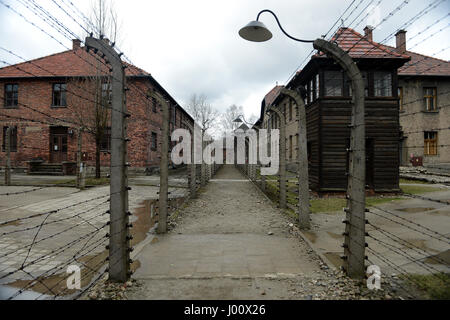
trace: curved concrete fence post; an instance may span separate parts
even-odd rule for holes
[[[287,180],[286,167],[286,122],[284,114],[279,110],[271,106],[267,111],[272,111],[276,113],[280,119],[280,139],[279,146],[280,150],[279,155],[279,170],[278,174],[279,178],[279,208],[283,209],[287,208],[287,193],[286,186],[287,188],[286,181]]]
[[[360,71],[356,64],[346,51],[344,51],[335,44],[322,39],[316,39],[313,44],[314,48],[325,53],[339,63],[352,81],[353,97],[352,116],[350,126],[351,131],[349,155],[349,166],[347,192],[347,197],[346,220],[343,222],[346,223],[344,253],[345,268],[348,275],[353,278],[363,278],[365,275],[365,203],[365,108],[364,85],[363,79]]]
[[[282,88],[281,93],[292,98],[295,102],[298,108],[299,135],[298,146],[298,205],[299,225],[301,229],[310,229],[310,213],[309,190],[308,158],[307,153],[307,136],[306,117],[306,113],[304,101],[298,92],[284,88]]]
[[[98,39],[91,37],[87,37],[85,42],[87,50],[94,49],[104,54],[111,67],[112,77],[111,129],[111,167],[110,190],[110,222],[109,245],[109,277],[112,281],[121,282],[127,281],[130,275],[129,241],[128,192],[129,188],[127,178],[127,144],[128,140],[126,132],[126,119],[129,115],[127,112],[125,90],[125,72],[122,64],[121,57],[108,42],[103,39]]]
[[[161,154],[160,163],[160,179],[159,202],[158,229],[158,233],[167,233],[168,203],[168,178],[169,156],[169,121],[170,117],[169,112],[169,102],[157,92],[152,92],[152,97],[154,97],[161,106],[162,110]]]
[[[194,198],[196,194],[196,165],[194,159],[194,140],[195,142],[194,135],[194,128],[189,122],[185,121],[182,122],[188,127],[188,128],[191,134],[191,146],[190,150],[191,156],[191,160],[189,164],[187,165],[188,169],[188,185],[190,193],[190,198]]]

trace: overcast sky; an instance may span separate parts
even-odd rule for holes
[[[266,93],[277,83],[284,85],[312,49],[312,45],[294,42],[282,34],[272,16],[266,13],[259,19],[273,32],[273,39],[265,43],[254,43],[245,41],[238,36],[238,30],[251,20],[255,20],[258,12],[263,9],[271,9],[277,14],[285,30],[297,38],[314,39],[326,33],[347,7],[354,2],[344,18],[359,4],[361,4],[343,24],[361,33],[366,24],[376,25],[405,0],[304,0],[300,1],[276,0],[228,0],[224,1],[204,0],[145,0],[116,0],[115,4],[123,26],[121,32],[123,40],[120,47],[135,65],[151,73],[183,107],[193,93],[206,95],[215,108],[222,111],[232,104],[244,106],[246,118],[259,113],[261,101]],[[66,50],[62,45],[23,20],[20,16],[0,4],[0,46],[9,49],[27,59],[36,58]],[[431,10],[407,28],[407,47],[417,52],[430,55],[449,47],[450,31],[450,0],[442,0],[438,7]],[[400,10],[374,30],[374,40],[380,42],[434,1],[410,0]],[[71,47],[71,41],[48,27],[17,0],[1,0],[47,31],[67,47]],[[35,0],[80,36],[84,36],[82,29],[50,0]],[[91,0],[70,0],[87,15]],[[12,63],[21,61],[0,50],[0,58]],[[371,2],[380,5],[372,10],[368,8],[352,23],[355,17]],[[446,50],[435,56],[449,61],[450,50]],[[445,19],[425,31],[426,28],[441,18]],[[395,46],[395,37],[385,43]],[[372,13],[357,25],[367,12]],[[57,0],[61,5],[71,2]]]

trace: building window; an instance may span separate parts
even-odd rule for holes
[[[62,83],[56,83],[58,84],[53,84],[53,93],[52,106],[58,107],[62,107],[66,106],[66,84]]]
[[[107,152],[111,150],[111,129],[112,128],[108,127],[104,129],[104,131],[100,144],[100,151],[105,152]]]
[[[343,80],[342,73],[339,71],[325,71],[324,74],[324,96],[342,96],[342,88]]]
[[[314,96],[314,81],[312,80],[310,80],[309,89],[310,87],[309,94],[309,101],[310,103],[313,102]]]
[[[429,131],[431,132],[424,132],[424,155],[437,155],[437,139],[438,137],[437,132],[433,132]]]
[[[374,72],[373,74],[374,86],[374,96],[377,97],[388,97],[392,96],[392,77],[391,73],[387,72]]]
[[[156,113],[157,111],[157,102],[156,98],[152,97],[152,111]]]
[[[10,133],[11,131],[10,140],[10,151],[13,152],[17,152],[17,127],[11,127]],[[6,150],[6,132],[8,127],[4,126],[6,127],[3,127],[3,134],[2,147],[2,151],[5,152]]]
[[[403,104],[404,100],[403,102],[403,89],[402,87],[398,87],[398,91],[399,105],[399,111],[404,111]]]
[[[320,90],[319,74],[317,74],[315,78],[315,99],[318,99],[319,98]]]
[[[157,150],[157,134],[153,132],[151,134],[151,149],[155,151]]]
[[[310,97],[311,88],[310,83],[308,83],[305,85],[306,89],[306,96],[305,100],[306,104],[309,104],[311,102]]]
[[[369,93],[369,77],[367,72],[363,71],[361,71],[361,73],[364,83],[364,91],[365,97],[368,97]],[[348,84],[349,90],[349,96],[352,96],[352,90],[353,90],[351,81],[349,78],[349,86]]]
[[[5,95],[4,93],[5,105],[4,103],[5,108],[17,108],[18,104],[18,84],[6,84],[5,87]]]
[[[436,102],[437,94],[437,88],[435,87],[431,87],[427,88],[424,88],[424,96],[425,110],[433,112],[433,111],[437,111],[437,100]]]
[[[112,87],[111,83],[102,83],[102,101],[105,106],[110,105],[111,105],[112,101]]]

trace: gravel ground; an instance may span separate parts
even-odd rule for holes
[[[226,181],[222,179],[244,180],[243,176],[234,168],[225,166],[218,173],[205,189],[200,192],[197,199],[192,200],[171,225],[168,237],[172,234],[194,235],[205,234],[254,234],[286,238],[297,243],[294,254],[302,256],[307,267],[303,273],[291,275],[272,275],[243,277],[233,276],[190,277],[141,279],[129,281],[125,284],[113,284],[103,281],[94,286],[87,298],[94,299],[227,299],[285,299],[308,300],[337,299],[405,299],[412,298],[409,294],[401,291],[399,286],[395,285],[392,279],[384,279],[381,290],[368,290],[364,282],[350,280],[341,272],[329,268],[300,237],[295,222],[291,220],[278,209],[249,182],[241,181]]]

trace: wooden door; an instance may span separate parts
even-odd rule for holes
[[[50,139],[50,163],[60,163],[67,160],[68,143],[68,139],[67,128],[57,127],[59,128],[51,128]]]

